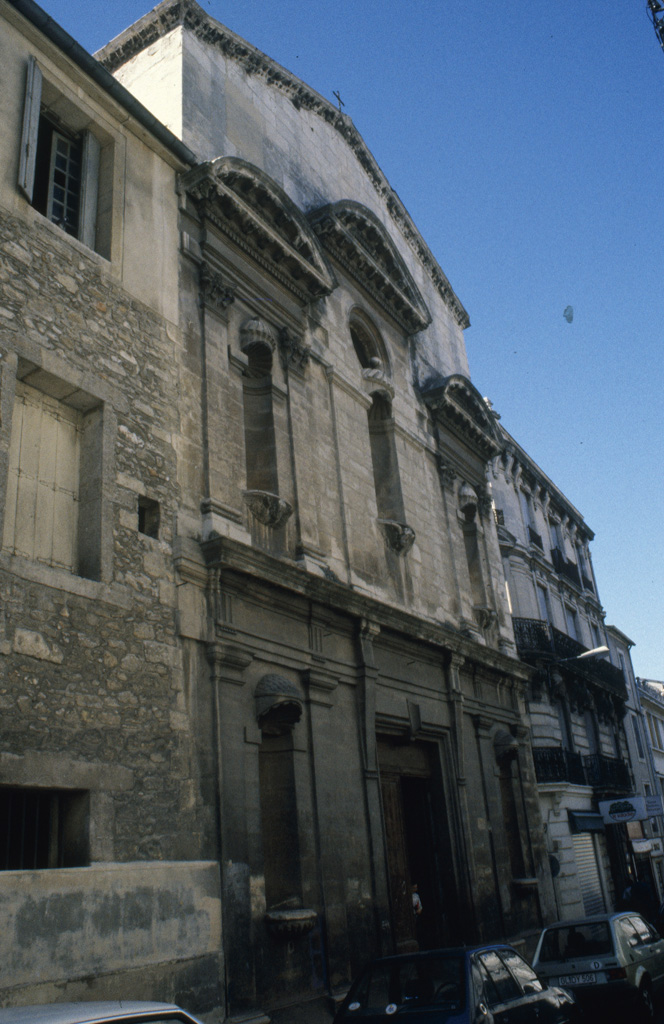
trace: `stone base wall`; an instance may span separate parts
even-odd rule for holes
[[[221,907],[218,864],[208,862],[137,862],[72,869],[0,873],[0,918],[4,923],[0,939],[0,1006],[97,999],[143,999],[174,1002],[202,1012],[223,1004],[223,959],[221,953]]]

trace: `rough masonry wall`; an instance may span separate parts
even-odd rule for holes
[[[20,780],[24,785],[71,786],[71,766],[79,766],[92,790],[92,859],[174,858],[198,856],[198,832],[189,758],[189,725],[174,630],[175,594],[171,549],[177,494],[173,435],[177,428],[177,379],[173,372],[174,352],[169,328],[147,308],[129,299],[98,266],[48,227],[28,232],[17,219],[2,217],[0,252],[0,362],[2,369],[2,421],[0,439],[0,489],[4,489],[15,379],[18,356],[48,371],[48,381],[74,384],[103,403],[102,580],[90,580],[35,561],[0,553],[0,585],[4,596],[0,640],[0,700],[2,704],[2,747],[32,766]],[[159,540],[138,532],[138,495],[159,501],[161,521]],[[95,782],[85,775],[84,766],[105,766]],[[3,767],[2,782],[15,781]]]

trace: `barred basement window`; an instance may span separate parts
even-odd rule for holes
[[[0,787],[0,870],[31,870],[85,866],[89,864],[89,796],[87,792],[16,787]]]

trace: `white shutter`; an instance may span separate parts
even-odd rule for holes
[[[100,143],[91,132],[85,131],[82,138],[82,172],[79,225],[79,239],[91,249],[95,249],[100,159]]]
[[[577,876],[584,906],[585,915],[599,914],[606,911],[604,896],[602,890],[593,837],[591,833],[580,833],[572,836],[577,872]]]
[[[32,203],[34,183],[39,121],[41,105],[42,79],[42,73],[34,57],[30,56],[28,64],[26,82],[26,87],[19,167],[18,186],[28,200]]]

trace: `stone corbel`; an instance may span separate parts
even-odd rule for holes
[[[206,645],[206,655],[211,667],[211,680],[215,685],[224,682],[242,686],[245,681],[242,675],[253,659],[253,655],[237,646],[221,641],[212,641]]]
[[[382,362],[379,357],[372,357],[369,361],[370,365],[362,370],[362,375],[363,389],[368,396],[376,394],[391,401],[394,396],[394,388],[387,375],[384,370]]]
[[[392,520],[384,519],[378,519],[378,523],[388,546],[399,555],[406,555],[412,547],[415,541],[416,536],[414,530],[406,524]]]
[[[477,494],[477,505],[480,516],[485,517],[489,516],[491,514],[493,505],[490,490],[486,485],[480,485],[476,488]]]
[[[293,513],[293,507],[289,502],[273,493],[256,490],[248,490],[243,492],[243,499],[253,516],[264,525],[276,530],[283,526]]]

